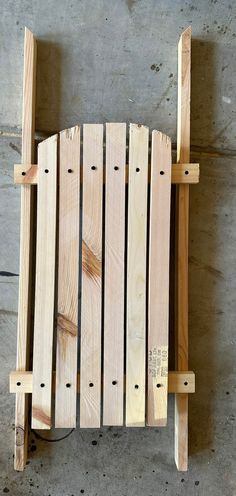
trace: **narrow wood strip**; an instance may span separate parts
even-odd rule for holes
[[[28,184],[21,187],[21,207],[20,230],[20,252],[19,285],[18,315],[17,338],[17,362],[16,366],[18,370],[27,370],[29,363],[29,347],[32,328],[31,315],[31,305],[32,281],[31,277],[32,267],[33,214],[32,208],[34,192]],[[32,163],[34,158],[35,106],[36,78],[36,42],[32,33],[25,28],[24,53],[23,97],[22,141],[22,162]],[[27,460],[28,436],[28,399],[24,394],[18,393],[16,396],[15,419],[14,460],[14,468],[18,471],[23,471]]]
[[[123,394],[124,360],[124,262],[125,236],[125,175],[126,153],[126,124],[122,123],[108,123],[106,126],[106,181],[105,214],[105,270],[104,293],[104,355],[103,420],[103,425],[123,425]]]
[[[145,370],[146,338],[146,268],[147,202],[148,170],[148,128],[140,125],[130,124],[129,160],[128,218],[127,268],[127,319],[126,364],[126,426],[145,426]]]
[[[179,185],[177,193],[177,289],[177,323],[176,360],[177,369],[181,371],[188,368],[188,235],[189,213],[189,185]],[[177,135],[177,161],[182,163],[189,162],[190,156],[190,97],[191,75],[191,26],[181,34],[178,49],[178,112]],[[178,470],[185,471],[188,467],[188,395],[176,395],[175,402],[175,459]]]
[[[187,394],[195,393],[195,376],[194,372],[190,371],[183,372],[169,371],[168,378],[168,393],[189,393]],[[15,371],[11,371],[9,379],[9,389],[10,393],[19,393],[19,391],[25,393],[32,393],[33,381],[33,373],[30,371],[23,372]],[[55,385],[56,373],[54,370],[52,378],[52,390],[55,391]],[[77,393],[81,392],[80,391],[80,374],[77,374]],[[125,377],[124,375],[124,393],[125,391]]]
[[[80,374],[80,427],[100,427],[101,395],[101,316],[102,294],[101,280],[102,274],[102,204],[103,182],[103,125],[97,124],[87,124],[83,126],[83,209],[82,232],[82,288],[81,311],[81,351]]]
[[[56,233],[56,206],[57,184],[57,143],[58,137],[55,135],[39,144],[38,149],[39,175],[37,201],[37,233],[36,256],[36,277],[35,300],[34,342],[33,355],[33,383],[32,406],[32,428],[37,429],[50,429],[51,425],[51,398],[52,364],[53,332],[54,326],[54,303],[55,281],[55,255]]]
[[[59,225],[58,248],[58,297],[56,374],[55,422],[55,427],[70,428],[76,427],[77,376],[77,354],[78,332],[78,290],[79,268],[79,241],[80,207],[80,126],[60,132],[60,160],[59,181],[60,185],[59,194]]]
[[[151,172],[150,195],[150,225],[149,248],[149,271],[148,318],[148,388],[147,411],[147,424],[151,426],[164,426],[167,422],[168,365],[169,308],[169,261],[170,239],[170,209],[171,187],[171,141],[169,137],[157,131],[153,131],[152,138]]]
[[[199,181],[199,164],[195,163],[191,164],[188,163],[184,164],[173,164],[171,172],[171,180],[172,184],[197,184]],[[15,184],[37,184],[38,178],[37,179],[38,170],[38,166],[35,164],[15,164],[14,169],[14,180]],[[127,184],[128,181],[128,165],[126,165],[126,174],[125,180]],[[83,180],[82,175],[82,168],[81,166],[80,176],[81,184]],[[105,184],[105,174],[104,172],[103,181]],[[149,182],[150,180],[150,167],[149,169]]]

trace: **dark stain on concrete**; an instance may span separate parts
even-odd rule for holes
[[[126,0],[128,9],[131,14],[132,12],[132,11],[137,0]]]
[[[5,277],[18,277],[19,275],[20,274],[13,273],[6,271],[0,271],[0,276]]]
[[[204,264],[198,261],[195,257],[191,256],[190,258],[189,256],[189,262],[199,268],[205,270],[216,277],[224,279],[223,273],[219,270],[212,266],[207,264]]]
[[[17,145],[13,144],[15,143],[10,142],[9,145],[10,147],[20,155],[21,155],[21,152]]]

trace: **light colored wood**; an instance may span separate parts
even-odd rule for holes
[[[195,184],[199,183],[199,164],[195,163],[191,164],[187,163],[188,164],[173,164],[172,169],[171,180],[172,184]],[[36,164],[15,164],[14,169],[14,180],[15,184],[37,184],[38,179],[37,176],[38,172],[38,168]],[[126,165],[126,174],[125,180],[127,184],[128,181],[128,165]],[[81,184],[82,182],[82,166],[81,168]],[[105,174],[104,172],[103,181],[105,184]],[[150,169],[149,171],[149,181],[150,179]]]
[[[167,422],[168,365],[169,308],[169,278],[170,222],[171,178],[171,141],[169,137],[157,131],[153,131],[152,138],[151,172],[150,193],[150,218],[149,251],[149,275],[148,312],[148,386],[147,409],[147,425],[154,426],[164,426]]]
[[[176,282],[177,294],[177,340],[176,344],[177,370],[187,370],[188,366],[188,236],[189,214],[189,185],[179,185],[177,193],[177,278]],[[178,112],[177,135],[177,162],[189,162],[190,156],[190,97],[191,75],[191,26],[181,34],[178,49]],[[188,467],[188,395],[176,395],[175,402],[175,459],[178,470],[186,471]]]
[[[149,135],[148,128],[140,125],[130,124],[129,160],[128,206],[128,232],[127,255],[127,328],[126,332],[127,336],[126,343],[126,426],[145,426],[145,384],[146,324],[146,255],[147,233],[147,198],[148,176],[148,143]]]
[[[102,208],[103,186],[103,125],[97,124],[84,124],[83,129],[83,201],[82,240],[82,288],[81,311],[81,350],[80,373],[80,427],[100,427],[101,405],[101,323],[102,289],[101,285],[102,269]]]
[[[39,174],[37,200],[37,232],[36,255],[36,276],[35,299],[34,339],[33,354],[33,382],[32,405],[32,428],[37,429],[50,429],[51,425],[51,393],[52,371],[52,356],[54,321],[55,266],[56,224],[57,168],[57,146],[58,136],[55,135],[39,144],[38,149]]]
[[[59,181],[60,185],[59,194],[59,217],[58,224],[59,228],[58,243],[58,298],[56,372],[55,420],[55,427],[66,428],[76,427],[77,376],[78,317],[78,291],[79,269],[79,240],[80,218],[80,126],[60,132],[60,156]]]
[[[32,241],[33,213],[32,209],[34,193],[29,185],[26,185],[21,187],[21,208],[20,231],[20,254],[18,315],[17,338],[17,370],[23,371],[28,369],[29,362],[29,345],[32,328],[31,317],[31,273]],[[36,77],[36,42],[32,33],[25,28],[24,53],[23,97],[22,141],[22,162],[32,163],[34,160],[34,142],[35,120],[35,99]],[[22,393],[17,393],[16,397],[15,418],[14,468],[18,471],[23,471],[27,460],[28,436],[28,398]]]
[[[106,126],[106,185],[105,208],[105,270],[104,293],[104,356],[103,397],[103,425],[123,425],[124,346],[124,261],[125,239],[125,175],[126,153],[126,124],[122,123],[108,123]]]
[[[191,371],[181,372],[177,372],[169,371],[168,378],[168,393],[182,393],[184,392],[190,394],[195,392],[195,374]],[[33,381],[33,373],[30,371],[23,372],[17,371],[11,371],[9,379],[9,389],[10,393],[19,393],[19,391],[25,393],[32,393]],[[52,390],[55,391],[55,385],[56,373],[54,370],[52,378]],[[80,388],[80,374],[78,374],[77,379],[77,391],[79,394]],[[125,375],[124,377],[124,392],[125,390]]]

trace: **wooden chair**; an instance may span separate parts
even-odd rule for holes
[[[199,182],[199,165],[190,163],[190,60],[191,28],[181,34],[179,46],[178,114],[177,163],[172,165],[171,139],[156,129],[150,133],[148,128],[140,124],[130,124],[129,131],[125,123],[87,124],[66,130],[45,140],[38,145],[38,163],[34,165],[34,119],[36,64],[36,44],[32,33],[26,30],[25,43],[22,155],[22,164],[15,166],[14,176],[16,184],[21,184],[21,228],[19,301],[17,343],[17,366],[10,376],[10,391],[16,393],[15,448],[15,470],[23,470],[27,457],[29,395],[32,394],[31,425],[33,429],[50,429],[53,424],[52,413],[52,394],[55,393],[55,427],[61,428],[113,426],[165,426],[167,421],[167,393],[175,393],[175,459],[178,470],[187,470],[188,446],[188,393],[193,393],[195,388],[195,373],[188,371],[188,236],[189,184]],[[171,208],[171,183],[176,190],[176,201],[172,206],[176,217],[174,252],[170,256],[175,259],[176,317],[176,371],[168,371],[169,341],[169,293]],[[80,409],[77,422],[76,405],[78,392],[80,392]],[[53,353],[56,344],[55,372],[53,368]],[[78,301],[81,287],[81,307]]]

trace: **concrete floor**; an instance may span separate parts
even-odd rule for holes
[[[15,496],[73,496],[83,495],[142,496],[167,495],[236,496],[235,376],[236,240],[236,145],[236,94],[235,89],[236,67],[236,5],[234,1],[201,0],[197,1],[145,0],[55,1],[1,0],[0,81],[1,104],[0,109],[0,261],[0,319],[1,341],[0,400],[1,418],[0,441],[0,492]],[[170,397],[168,428],[162,429],[126,429],[76,430],[66,440],[56,443],[47,443],[31,436],[29,461],[24,474],[13,472],[14,396],[8,393],[8,374],[15,366],[19,258],[19,226],[20,190],[13,185],[13,164],[20,161],[21,109],[24,25],[32,30],[38,38],[37,134],[48,134],[80,122],[139,121],[168,133],[176,142],[177,44],[180,32],[191,23],[193,30],[192,59],[192,119],[191,132],[192,160],[201,163],[201,183],[191,188],[190,275],[190,368],[196,372],[197,392],[190,399],[190,456],[188,473],[177,473],[173,459],[173,405]]]

